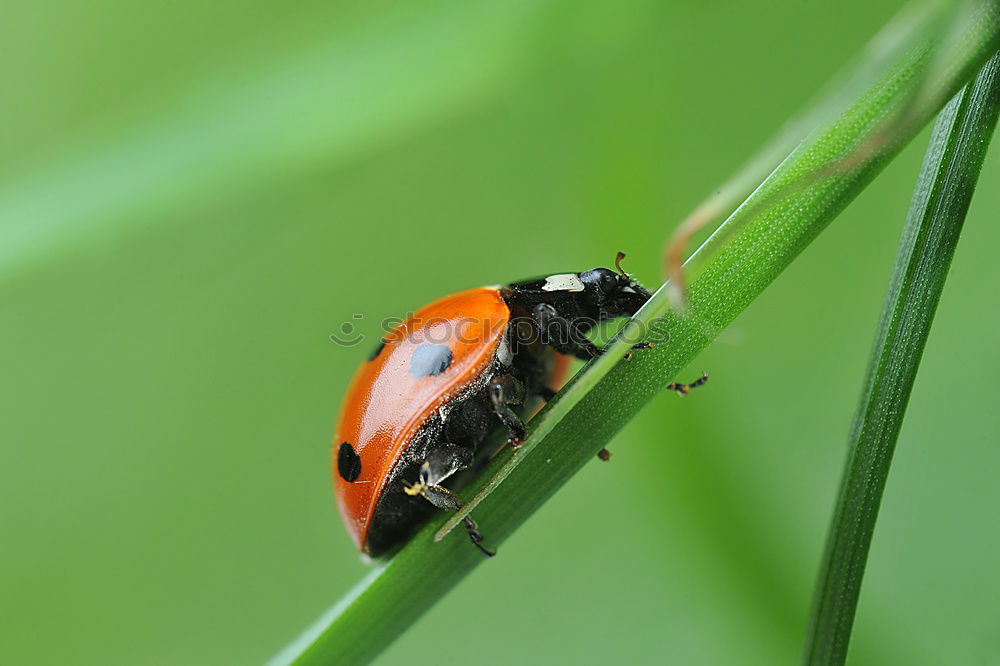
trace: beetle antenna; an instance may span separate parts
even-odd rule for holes
[[[623,252],[619,251],[616,256],[615,263],[616,268],[623,278],[627,280],[630,279],[630,275],[623,270],[621,266],[621,262],[627,255]]]

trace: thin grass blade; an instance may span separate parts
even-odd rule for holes
[[[990,59],[978,76],[947,104],[936,121],[908,215],[868,371],[866,383],[851,434],[849,454],[822,565],[803,662],[811,666],[844,664],[846,657],[868,553],[891,461],[921,357],[980,171],[1000,110],[1000,54]]]

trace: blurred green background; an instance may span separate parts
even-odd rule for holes
[[[355,583],[366,571],[339,523],[329,483],[329,441],[343,390],[367,346],[342,349],[327,339],[347,320],[374,337],[380,320],[466,287],[608,264],[619,249],[629,252],[628,268],[650,284],[658,283],[660,249],[673,224],[738,166],[865,44],[902,3],[776,3],[555,0],[253,3],[57,1],[5,6],[0,113],[0,662],[11,664],[245,664],[265,661]],[[478,569],[384,653],[380,663],[576,663],[776,664],[796,662],[850,425],[895,248],[926,138],[926,132],[686,374],[711,371],[712,383],[687,399],[664,393],[616,438],[612,463],[590,465],[503,546],[501,556]],[[855,664],[1000,663],[998,433],[995,248],[1000,242],[1000,150],[989,155],[912,400],[873,545],[851,657]]]

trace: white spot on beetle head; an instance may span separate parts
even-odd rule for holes
[[[548,276],[542,288],[543,291],[560,291],[579,292],[584,291],[585,286],[577,274],[571,273],[566,274],[560,274]]]

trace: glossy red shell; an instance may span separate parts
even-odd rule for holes
[[[414,435],[436,410],[471,384],[488,368],[500,344],[510,318],[510,312],[497,288],[477,288],[447,297],[421,309],[385,336],[385,345],[374,359],[363,364],[354,377],[347,393],[334,439],[333,477],[339,509],[344,522],[356,545],[364,551],[372,516],[389,474]],[[450,362],[440,374],[413,375],[414,351],[427,343],[447,346],[452,354]],[[345,441],[352,446],[360,458],[360,472],[354,481],[348,482],[338,474],[337,451]]]

